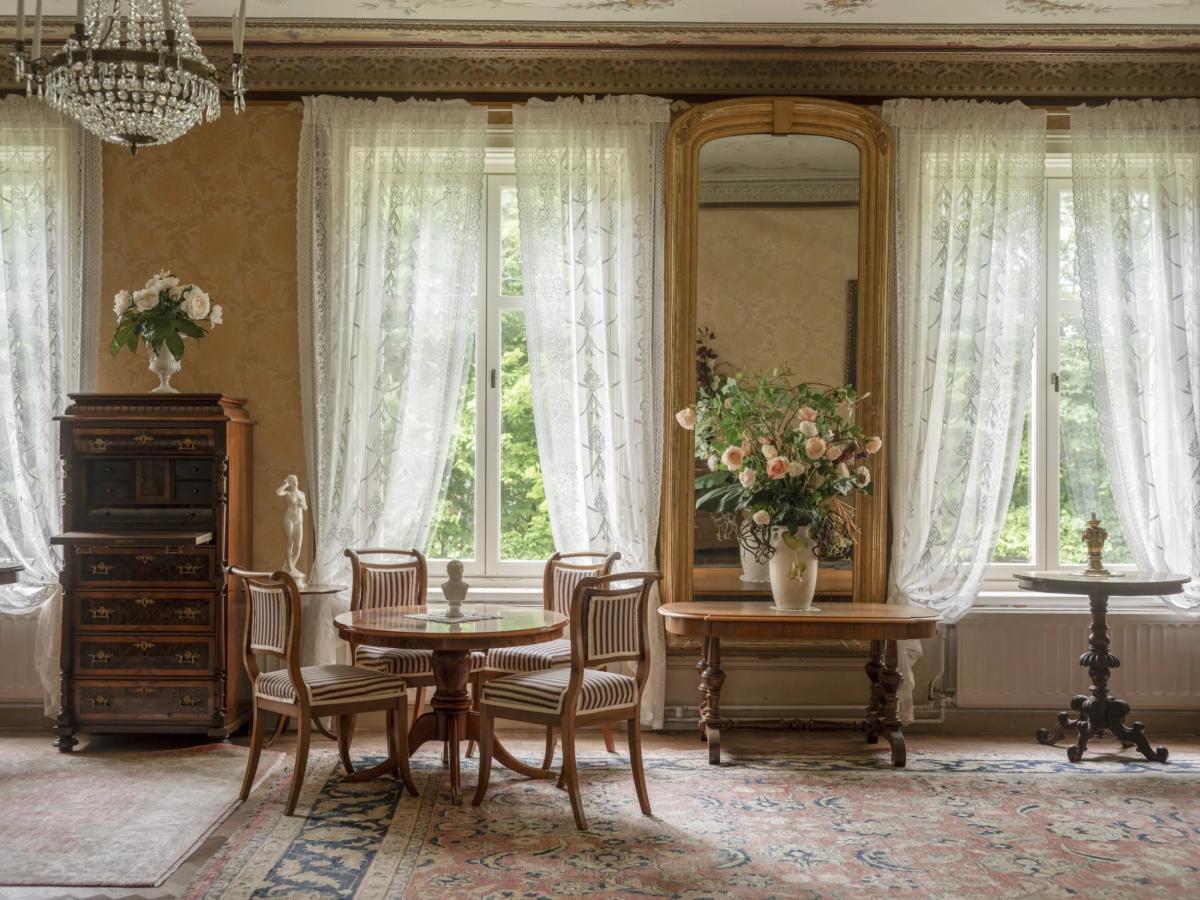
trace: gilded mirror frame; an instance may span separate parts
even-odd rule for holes
[[[838,101],[811,98],[763,97],[720,101],[690,108],[673,122],[667,136],[666,181],[668,188],[666,215],[667,253],[665,263],[666,431],[660,559],[664,575],[664,601],[690,601],[694,598],[694,438],[674,421],[674,412],[696,402],[695,347],[698,297],[697,284],[700,155],[703,145],[719,138],[748,134],[817,135],[848,141],[858,149],[860,170],[858,311],[857,316],[857,385],[860,395],[871,395],[859,408],[858,419],[868,434],[885,435],[884,446],[871,467],[876,490],[856,502],[856,520],[861,533],[853,557],[852,597],[855,602],[885,602],[888,556],[888,374],[890,369],[889,282],[892,145],[890,131],[879,116],[866,108]]]

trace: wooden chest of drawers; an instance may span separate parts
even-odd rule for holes
[[[239,654],[243,617],[225,573],[227,565],[250,564],[251,423],[241,403],[215,394],[80,395],[59,419],[63,452],[65,533],[54,540],[64,548],[64,608],[61,653],[61,708],[56,722],[57,746],[66,752],[78,743],[74,732],[192,732],[223,739],[247,718],[249,697]]]

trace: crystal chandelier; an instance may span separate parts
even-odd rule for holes
[[[42,54],[42,0],[36,2],[31,53],[26,51],[24,0],[18,0],[14,64],[18,81],[24,80],[27,95],[43,98],[103,140],[128,146],[133,154],[141,147],[170,143],[202,121],[212,121],[220,116],[221,76],[204,55],[194,37],[183,8],[183,0],[78,0],[74,29],[59,51]],[[244,59],[245,0],[241,0],[240,12],[233,19],[233,55],[229,86],[235,114],[245,107]]]

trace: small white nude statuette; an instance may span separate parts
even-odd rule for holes
[[[447,563],[448,580],[440,586],[448,605],[447,618],[461,618],[463,614],[461,607],[469,588],[469,584],[462,580],[463,570],[463,564],[457,560],[452,560]]]
[[[304,515],[307,509],[307,502],[305,493],[299,489],[297,476],[289,474],[276,492],[277,496],[286,497],[287,501],[283,522],[287,553],[284,569],[294,580],[298,587],[304,587],[307,580],[298,567],[304,533]]]

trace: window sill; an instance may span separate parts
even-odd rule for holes
[[[465,579],[470,586],[464,605],[493,604],[519,606],[543,606],[543,594],[540,579],[487,578],[466,576]],[[428,593],[429,602],[435,605],[444,602],[440,589],[443,579],[436,577],[430,581]]]
[[[1064,594],[1050,594],[1017,590],[992,590],[984,589],[979,592],[975,603],[967,616],[1003,614],[1039,614],[1065,612],[1075,613],[1086,612],[1089,607],[1088,598],[1082,595]],[[1113,597],[1109,599],[1108,608],[1113,613],[1138,613],[1148,615],[1160,615],[1165,619],[1174,619],[1179,616],[1155,596],[1139,597]]]

